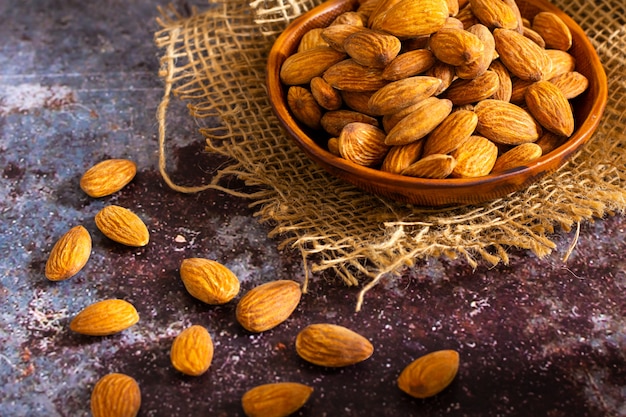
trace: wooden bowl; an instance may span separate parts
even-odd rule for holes
[[[518,5],[523,16],[530,17],[541,11],[549,11],[557,14],[566,24],[572,33],[573,45],[568,52],[575,57],[577,65],[576,70],[586,76],[589,81],[588,90],[573,101],[576,129],[571,137],[558,148],[527,165],[513,170],[477,178],[422,179],[384,172],[373,168],[363,167],[332,154],[318,143],[325,143],[325,139],[313,137],[311,132],[299,124],[291,115],[286,102],[286,87],[280,82],[279,71],[286,58],[295,52],[303,34],[312,28],[325,27],[340,14],[346,11],[355,10],[358,5],[358,0],[330,0],[304,14],[292,22],[276,40],[269,54],[267,66],[267,84],[269,97],[274,111],[285,131],[308,156],[312,160],[331,174],[371,193],[398,201],[423,206],[443,206],[459,204],[474,204],[492,200],[524,188],[560,167],[589,140],[598,126],[607,102],[607,82],[604,70],[595,50],[582,29],[569,17],[556,7],[543,0],[518,0]]]

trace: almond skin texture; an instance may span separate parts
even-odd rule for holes
[[[582,74],[576,71],[572,71],[557,76],[551,79],[550,82],[556,85],[562,92],[567,100],[572,99],[583,93],[588,88],[589,82],[587,78]]]
[[[404,369],[400,375],[397,382],[399,389],[413,397],[422,399],[434,396],[444,390],[454,379],[458,371],[459,363],[459,354],[453,350],[442,350],[429,353],[415,360]]]
[[[96,225],[101,232],[110,239],[122,244],[129,246],[139,247],[147,245],[149,241],[149,232],[143,221],[133,212],[123,207],[114,205],[110,205],[105,207],[96,214],[95,219]]]
[[[383,87],[371,96],[369,100],[369,109],[370,113],[378,115],[386,115],[393,114],[401,110],[432,96],[437,90],[442,83],[438,78],[426,76],[415,76],[392,82]]]
[[[399,174],[407,167],[415,162],[421,157],[424,144],[424,140],[419,140],[409,144],[396,146],[392,147],[387,154],[381,166],[382,171]]]
[[[225,266],[216,261],[202,258],[187,258],[182,261],[180,269],[180,275],[184,285],[188,292],[195,298],[200,300],[205,303],[213,305],[217,305],[226,303],[233,299],[239,292],[240,288],[240,282],[236,275]]]
[[[383,69],[363,66],[352,59],[346,59],[328,68],[321,77],[333,87],[339,90],[360,92],[365,91],[371,91],[378,90],[389,82],[382,78]]]
[[[295,346],[298,354],[301,358],[316,365],[327,367],[343,367],[355,364],[363,361],[369,358],[373,353],[374,349],[372,345],[366,338],[355,332],[342,326],[331,324],[321,323],[309,325],[299,332],[296,338]]]
[[[310,91],[303,87],[299,86],[292,86],[288,88],[287,98],[287,102],[290,109],[296,119],[311,129],[318,129],[321,127],[320,122],[322,115],[322,109]]]
[[[508,145],[516,145],[529,142],[533,142],[537,140],[541,133],[541,129],[533,118],[530,113],[520,107],[513,104],[497,100],[488,99],[480,102],[475,105],[474,110],[478,117],[477,132],[481,135],[486,137],[497,143]]]
[[[542,156],[542,147],[534,143],[526,143],[517,146],[509,150],[497,158],[496,162],[492,170],[493,173],[500,172],[526,165],[527,164]]]
[[[77,274],[85,265],[90,257],[92,246],[92,241],[89,232],[81,225],[72,228],[61,237],[54,245],[47,261],[45,269],[45,276],[52,281],[59,281],[67,279]]]
[[[485,73],[472,79],[463,79],[459,78],[452,82],[450,86],[444,94],[445,98],[451,100],[454,105],[459,106],[467,104],[475,103],[490,97],[498,91],[499,85],[499,77],[494,71],[486,71]]]
[[[386,145],[404,145],[423,138],[442,122],[451,112],[452,108],[452,101],[445,99],[441,99],[434,97],[430,97],[422,101],[423,105],[406,116],[401,120],[389,131],[385,141]]]
[[[285,417],[294,413],[302,407],[308,400],[314,389],[304,384],[289,382],[281,382],[261,385],[255,387],[247,391],[242,397],[241,401],[244,412],[247,417]]]
[[[345,58],[345,53],[340,52],[330,47],[320,46],[293,54],[287,58],[281,67],[280,74],[280,78],[283,83],[287,85],[291,85],[308,84],[312,78],[320,75],[328,68]]]
[[[389,146],[385,144],[385,133],[377,127],[364,123],[355,122],[347,124],[343,129],[338,139],[338,149],[342,157],[359,165],[366,166],[372,166],[379,165],[383,161],[389,150]]]
[[[378,15],[371,23],[372,29],[384,31],[401,38],[409,38],[432,34],[443,27],[449,14],[447,0],[400,0],[386,11]]]
[[[213,358],[214,350],[214,346],[210,334],[203,326],[197,325],[192,325],[180,333],[173,341],[170,353],[170,357],[172,365],[175,369],[187,375],[194,376],[199,376],[206,372],[210,366]]]
[[[382,77],[387,80],[394,81],[417,75],[431,68],[435,64],[435,59],[431,51],[426,49],[416,49],[418,50],[408,51],[403,53],[398,56],[386,66],[382,74]]]
[[[472,12],[481,23],[491,29],[497,28],[516,29],[518,25],[517,17],[514,10],[501,0],[470,0],[469,2]]]
[[[343,46],[347,54],[358,63],[365,66],[384,68],[397,56],[401,49],[401,45],[400,41],[397,37],[380,32],[373,31],[368,29],[364,29],[354,33],[345,39]]]
[[[100,162],[87,170],[80,179],[80,188],[88,195],[95,198],[106,196],[114,193],[120,190],[130,182],[136,176],[136,164],[130,160],[124,159],[109,159]]]
[[[247,292],[240,300],[236,309],[236,320],[247,330],[254,333],[261,332],[272,329],[288,319],[299,303],[302,294],[300,286],[297,282],[289,280],[277,280],[260,285]]]
[[[566,51],[569,50],[572,45],[572,36],[568,27],[559,16],[551,12],[539,12],[534,17],[532,23],[532,29],[540,35],[545,42],[545,47],[548,49],[554,49]]]
[[[458,161],[453,170],[451,176],[459,178],[473,178],[488,175],[491,171],[494,165],[498,155],[498,148],[494,143],[481,136],[472,136],[455,150],[451,155]]]
[[[453,28],[444,28],[431,35],[430,46],[431,50],[437,59],[443,62],[454,66],[467,65],[481,58],[485,51],[485,47],[483,43],[477,36],[470,32],[463,29]]]
[[[548,81],[541,81],[533,84],[526,89],[525,98],[526,103],[530,112],[541,125],[546,129],[558,135],[570,137],[574,130],[574,118],[571,106],[569,102],[559,87]]]
[[[455,167],[457,162],[454,157],[449,155],[437,154],[432,154],[422,158],[405,169],[400,173],[403,175],[423,178],[440,179],[448,177],[452,172]]]
[[[141,394],[139,386],[135,379],[127,375],[119,373],[111,373],[102,377],[95,385],[92,391],[91,398],[91,410],[93,417],[134,417],[137,415],[141,405]]]
[[[552,64],[550,59],[545,50],[531,40],[527,38],[523,35],[513,30],[503,29],[496,29],[493,33],[495,41],[495,47],[500,59],[510,72],[520,78],[526,80],[538,81],[544,78],[550,73]]]
[[[474,132],[478,122],[478,117],[473,111],[465,110],[457,110],[449,115],[439,126],[437,126],[425,140],[424,151],[424,156],[432,154],[448,154],[456,149],[470,137]]]
[[[139,316],[134,306],[130,303],[124,300],[118,299],[108,299],[91,304],[78,313],[70,323],[70,330],[82,334],[92,336],[105,336],[114,334],[122,331],[130,327],[138,322]]]

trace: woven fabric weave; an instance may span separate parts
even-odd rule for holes
[[[164,96],[158,114],[162,174],[171,187],[183,192],[197,192],[207,188],[215,188],[250,199],[260,221],[272,224],[271,234],[281,247],[291,247],[302,252],[307,275],[329,270],[350,285],[364,285],[363,294],[383,276],[400,273],[419,259],[442,256],[465,258],[469,265],[507,263],[510,248],[526,249],[541,258],[557,247],[551,237],[558,227],[568,231],[581,222],[609,215],[622,214],[626,207],[626,36],[625,7],[622,0],[585,1],[558,0],[554,2],[584,29],[601,58],[609,81],[609,101],[600,127],[590,142],[561,169],[524,190],[485,204],[437,209],[409,206],[373,196],[331,176],[309,160],[284,134],[271,109],[265,87],[266,60],[274,39],[295,17],[317,5],[320,1],[276,0],[272,1],[212,0],[206,10],[184,18],[171,9],[161,10],[161,30],[154,35],[162,53],[160,74],[165,82]],[[173,184],[167,173],[166,129],[168,105],[173,97],[186,103],[192,118],[211,120],[199,131],[206,139],[206,151],[229,157],[230,162],[208,183],[188,188]],[[228,188],[225,179],[234,175],[256,190],[246,194]]]

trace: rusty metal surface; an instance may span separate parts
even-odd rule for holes
[[[626,416],[626,273],[626,219],[618,215],[582,225],[577,247],[567,263],[560,261],[574,234],[556,231],[557,250],[542,261],[522,251],[511,250],[511,264],[473,270],[463,262],[434,259],[422,262],[400,277],[384,281],[367,295],[362,312],[354,313],[358,288],[346,288],[332,276],[315,276],[294,315],[279,327],[261,334],[249,334],[234,321],[235,302],[217,307],[202,304],[187,294],[177,273],[181,260],[190,256],[214,258],[231,268],[242,280],[242,293],[258,284],[277,279],[305,280],[299,254],[277,250],[277,241],[266,237],[271,226],[258,223],[247,201],[214,191],[189,196],[169,190],[158,174],[155,112],[162,92],[156,50],[152,42],[157,3],[149,0],[92,2],[15,0],[1,3],[0,50],[0,213],[0,416],[89,416],[89,396],[96,379],[109,372],[125,372],[138,380],[143,394],[139,416],[241,416],[240,395],[257,384],[291,380],[311,385],[316,390],[299,416]],[[331,322],[349,327],[371,340],[376,350],[368,361],[343,369],[326,369],[305,363],[294,353],[294,339],[300,328],[315,322]],[[192,185],[205,182],[224,161],[202,152],[202,138],[181,104],[171,110],[169,149],[174,180]],[[437,349],[457,349],[461,357],[460,371],[450,388],[428,400],[414,400],[396,389],[396,378],[404,366],[417,357]],[[133,302],[142,318],[138,324],[118,335],[100,338],[75,335],[67,328],[71,318],[87,304],[113,296]],[[93,235],[93,253],[83,272],[67,281],[51,283],[42,274],[49,250],[62,233],[80,223]],[[175,371],[168,362],[172,337],[189,324],[206,325],[216,345],[212,367],[202,377],[187,377]],[[100,235],[92,219],[98,209],[112,202],[134,210],[147,223],[152,242],[145,248],[125,248]],[[92,164],[107,157],[127,157],[137,162],[140,172],[130,185],[113,196],[94,200],[77,187],[81,173]]]

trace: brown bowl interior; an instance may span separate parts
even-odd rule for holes
[[[559,9],[544,0],[518,0],[518,5],[524,17],[532,17],[541,10],[557,13],[572,31],[573,45],[569,52],[576,58],[577,70],[589,79],[589,86],[586,92],[573,101],[576,131],[563,145],[530,164],[506,172],[473,179],[442,179],[438,180],[409,177],[360,166],[330,153],[321,145],[326,139],[319,133],[312,132],[301,127],[290,114],[286,102],[286,89],[281,83],[279,77],[280,67],[287,57],[295,52],[302,36],[310,29],[327,26],[335,17],[346,11],[354,10],[358,5],[358,0],[330,0],[304,14],[290,24],[276,40],[269,54],[267,66],[267,84],[270,101],[274,111],[285,131],[308,156],[312,160],[333,175],[345,180],[366,191],[401,202],[424,206],[442,206],[458,204],[474,204],[492,200],[524,188],[563,165],[575,152],[589,140],[598,126],[607,102],[607,82],[604,70],[595,50],[582,29],[569,17]]]

